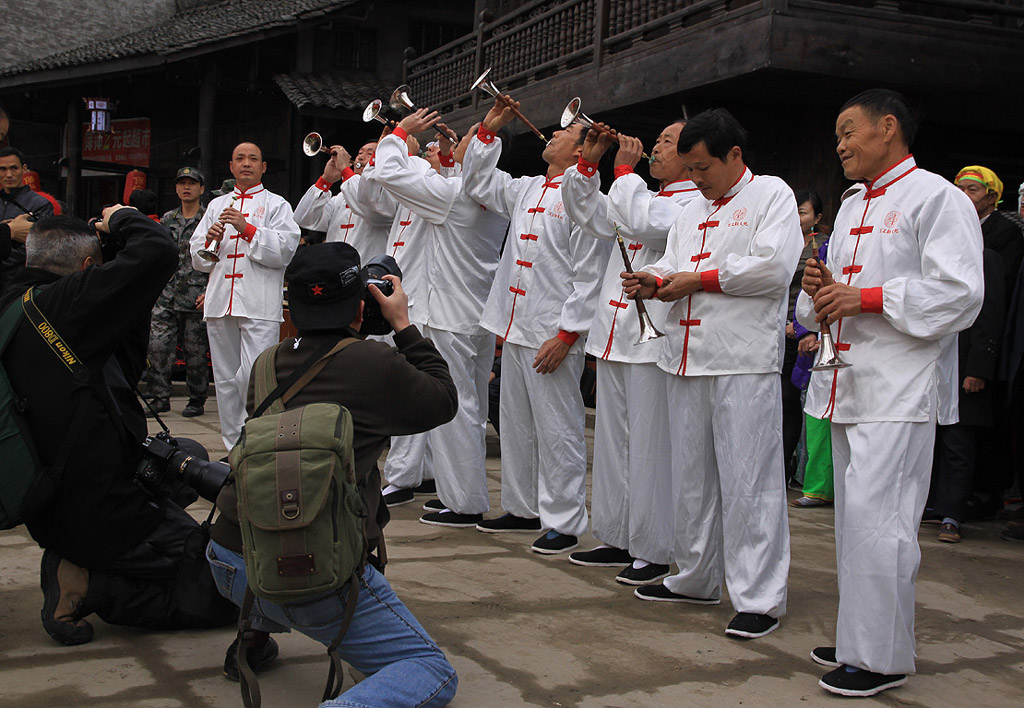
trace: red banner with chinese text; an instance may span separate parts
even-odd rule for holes
[[[87,123],[83,123],[82,129],[83,133],[82,159],[87,160],[142,167],[148,167],[150,163],[151,135],[149,118],[132,118],[112,120],[113,133],[102,133],[90,131]]]

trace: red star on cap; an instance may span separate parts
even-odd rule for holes
[[[323,285],[312,285],[311,288],[311,296],[321,296],[323,293]]]

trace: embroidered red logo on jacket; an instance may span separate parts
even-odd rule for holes
[[[881,233],[887,234],[898,233],[899,231],[898,224],[901,214],[899,211],[890,211],[885,215],[884,222],[885,228],[881,229]]]
[[[733,213],[732,218],[735,221],[741,221],[747,216],[747,210],[744,206],[743,208],[738,209]]]
[[[261,205],[256,209],[255,214],[255,218],[261,219],[264,217],[266,209],[265,206]]]
[[[563,205],[561,201],[558,201],[550,208],[545,211],[545,214],[563,221],[565,217]]]

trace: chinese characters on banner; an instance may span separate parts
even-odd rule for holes
[[[142,167],[148,167],[150,162],[151,136],[150,121],[147,117],[112,120],[112,133],[91,132],[85,122],[82,127],[82,159],[87,160]]]

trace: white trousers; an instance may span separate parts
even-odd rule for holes
[[[428,445],[432,455],[438,497],[447,508],[460,514],[482,514],[490,509],[485,465],[489,375],[493,366],[495,347],[495,336],[490,333],[476,336],[425,327],[423,335],[430,338],[447,363],[458,392],[458,410],[455,419],[428,432]]]
[[[667,565],[672,561],[674,544],[675,510],[672,493],[672,456],[667,389],[668,374],[664,372],[654,363],[630,365],[626,394],[628,415],[630,423],[629,466],[629,551],[633,557],[649,562]]]
[[[790,551],[782,446],[781,395],[777,373],[691,377],[668,376],[668,396],[673,464],[673,496],[677,509],[674,559],[680,571],[663,582],[669,590],[696,598],[720,598],[723,569],[734,610],[779,617],[785,614]]]
[[[541,527],[577,537],[587,531],[586,488],[586,469],[585,414],[579,383],[584,361],[582,347],[573,347],[558,369],[550,374],[539,374],[531,367],[539,350],[506,342],[503,349],[500,406],[502,473],[502,508],[515,516],[540,519]]]
[[[280,341],[280,323],[274,321],[226,316],[206,320],[222,439],[226,449],[230,451],[237,441],[246,418],[245,407],[251,370],[254,362],[260,353]]]
[[[385,462],[384,477],[388,484],[405,489],[418,487],[425,480],[434,479],[431,449],[428,444],[428,433],[419,433],[413,435],[392,437],[390,447]]]
[[[592,477],[592,531],[601,542],[630,552],[634,557],[650,562],[666,564],[671,562],[674,522],[674,508],[671,502],[671,450],[668,433],[666,384],[668,376],[654,364],[613,362],[599,359],[597,363],[597,412],[595,426]]]
[[[836,637],[838,662],[884,674],[909,674],[915,672],[914,610],[915,582],[920,563],[918,530],[929,489],[936,422],[882,422],[843,425],[832,423],[831,431],[835,486],[835,522],[839,596],[839,607]]]

